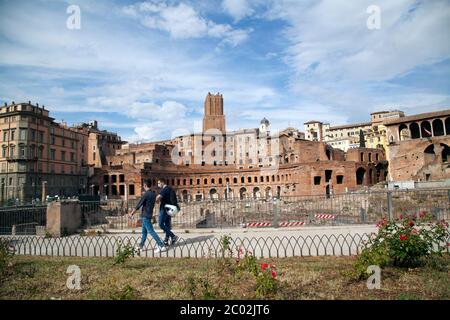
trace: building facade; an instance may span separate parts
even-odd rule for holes
[[[0,127],[2,148],[0,158],[0,199],[2,203],[13,200],[20,200],[41,199],[48,195],[71,196],[86,193],[87,181],[87,157],[88,135],[71,130],[65,123],[56,123],[44,106],[34,105],[30,103],[14,103],[0,107]]]
[[[389,171],[389,179],[392,181],[405,181],[409,180],[418,181],[434,181],[450,178],[450,109],[443,111],[419,114],[385,121],[386,132],[388,143],[387,151],[390,170]]]
[[[173,186],[181,199],[188,201],[211,199],[243,199],[253,197],[293,196],[317,194],[329,195],[372,185],[385,180],[387,173],[387,167],[383,150],[366,148],[356,148],[346,152],[332,147],[321,141],[305,141],[305,135],[294,128],[289,128],[275,133],[270,131],[270,122],[265,118],[261,120],[259,127],[225,132],[222,95],[214,95],[208,94],[205,100],[204,132],[177,137],[171,140],[126,146],[107,157],[107,165],[97,169],[90,181],[96,193],[111,198],[132,199],[141,196],[143,179],[150,179],[155,187],[157,178],[165,178],[169,185]]]

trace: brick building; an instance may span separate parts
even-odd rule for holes
[[[450,109],[441,111],[426,113],[403,117],[385,121],[384,124],[388,141],[388,157],[390,169],[389,180],[398,181],[412,180],[417,181],[426,181],[450,179]]]
[[[225,132],[225,119],[222,94],[213,95],[208,94],[205,100],[204,111],[203,132],[177,137],[171,140],[125,146],[107,158],[107,165],[96,169],[94,176],[90,180],[95,194],[106,195],[110,198],[132,199],[140,196],[144,179],[151,179],[154,186],[159,177],[167,179],[169,185],[173,186],[181,199],[188,201],[206,199],[223,199],[257,197],[286,196],[339,193],[384,181],[387,174],[387,166],[383,150],[366,148],[356,148],[346,152],[332,147],[323,142],[305,140],[305,135],[294,128],[289,128],[275,133],[270,131],[270,122],[263,118],[259,127]]]
[[[64,123],[56,123],[44,106],[34,105],[30,102],[17,104],[13,102],[10,106],[6,104],[0,108],[0,136],[2,148],[0,158],[0,202],[4,203],[9,200],[20,200],[41,199],[47,195],[73,196],[87,192],[87,157],[88,135],[83,133],[75,132]]]

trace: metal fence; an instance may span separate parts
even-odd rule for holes
[[[374,224],[384,217],[397,218],[402,214],[418,213],[424,211],[432,215],[439,220],[443,219],[448,221],[450,217],[450,189],[422,189],[418,190],[377,191],[329,195],[303,196],[284,196],[279,199],[271,198],[220,200],[212,200],[180,202],[181,212],[172,218],[172,228],[216,228],[270,226],[274,227],[331,225]],[[140,226],[138,213],[131,220],[126,214],[135,207],[137,200],[126,201],[122,200],[109,200],[107,201],[79,201],[83,217],[83,227],[88,228],[100,228],[108,230],[113,229],[123,230]],[[37,206],[7,207],[0,209],[0,234],[36,234],[36,230],[46,225],[45,205]],[[154,213],[157,217],[158,206],[156,204]]]
[[[40,226],[45,226],[46,222],[46,205],[41,205],[37,206],[32,206],[10,207],[0,208],[0,235],[11,234],[36,234],[36,229]]]
[[[438,220],[450,220],[450,189],[386,191],[338,194],[329,196],[320,195],[314,196],[287,196],[279,198],[260,199],[208,200],[202,201],[180,202],[181,213],[172,218],[172,228],[215,228],[265,226],[279,227],[297,225],[309,226],[326,225],[374,224],[384,217],[395,219],[401,215],[425,212],[432,215]],[[101,210],[86,209],[85,212],[90,212],[88,219],[89,225],[94,226],[103,223],[103,227],[111,229],[120,229],[133,227],[139,225],[137,218],[130,220],[125,214],[135,206],[136,202],[127,202],[118,200],[105,203],[97,207]],[[81,203],[86,208],[95,208],[97,203]],[[156,216],[158,208],[154,208]]]
[[[236,256],[239,251],[249,253],[258,258],[264,257],[268,258],[275,257],[279,258],[299,256],[347,256],[359,254],[373,234],[337,234],[327,235],[279,237],[244,237],[228,238],[229,246],[225,247],[223,239],[212,236],[201,236],[180,240],[166,251],[155,253],[155,243],[152,239],[147,242],[146,246],[139,254],[143,257],[166,257],[215,258],[225,256]],[[140,242],[141,238],[137,236],[77,236],[57,238],[48,238],[32,236],[0,237],[0,239],[8,243],[11,251],[21,255],[58,256],[105,257],[111,257],[117,255],[117,249],[121,246],[130,245],[135,248]],[[448,245],[446,251],[450,252]],[[450,237],[447,242],[450,243]]]

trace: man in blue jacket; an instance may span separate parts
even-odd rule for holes
[[[151,184],[151,180],[146,180],[144,183],[145,192],[142,196],[134,209],[129,213],[131,218],[135,213],[138,210],[142,207],[142,237],[141,242],[138,248],[138,252],[143,249],[148,233],[151,235],[156,242],[157,246],[155,252],[160,252],[166,250],[164,244],[155,231],[153,227],[151,222],[154,208],[156,200],[156,194],[150,190]]]
[[[164,205],[168,204],[177,206],[179,208],[176,197],[176,195],[172,188],[166,185],[165,180],[160,178],[158,181],[158,186],[160,189],[160,193],[155,200],[160,201],[160,209],[159,220],[158,220],[160,228],[164,231],[166,235],[165,238],[164,243],[167,247],[169,244],[169,238],[171,238],[171,244],[173,245],[178,241],[179,237],[174,234],[171,230],[171,216],[167,212]]]

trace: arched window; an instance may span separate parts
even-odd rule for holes
[[[206,178],[205,177],[204,181],[205,186],[208,182]]]
[[[434,119],[432,123],[433,131],[433,135],[436,136],[442,136],[445,134],[444,131],[444,127],[443,123],[441,119]]]
[[[421,131],[422,137],[426,138],[427,137],[432,137],[432,132],[431,125],[429,121],[423,121],[421,124]]]
[[[360,168],[358,169],[357,169],[356,173],[356,177],[357,185],[362,185],[364,182],[366,170],[364,168]]]
[[[236,184],[237,184],[238,179],[235,177],[233,179],[233,183]]]
[[[406,125],[407,124],[401,124],[399,127],[399,135],[400,141],[406,140],[410,138],[410,136],[408,128]]]
[[[219,184],[222,184],[223,182],[222,178],[219,178]]]
[[[413,122],[414,123],[411,123],[409,127],[411,136],[411,139],[416,139],[420,138],[420,132],[419,125],[417,123]]]

